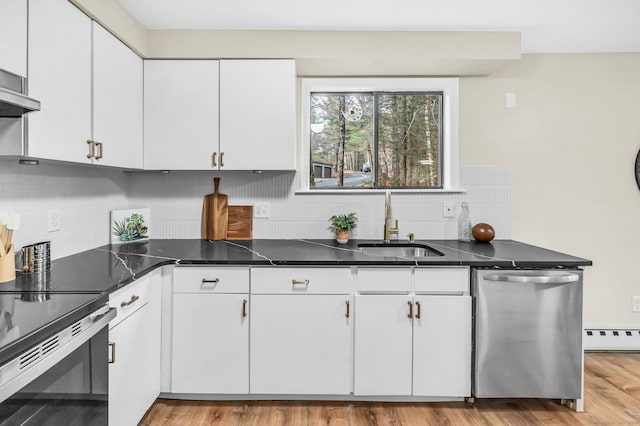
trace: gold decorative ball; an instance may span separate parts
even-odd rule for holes
[[[475,239],[480,242],[489,242],[494,239],[495,235],[494,228],[490,225],[486,223],[479,223],[472,227],[472,234]]]

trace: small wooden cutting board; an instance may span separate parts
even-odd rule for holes
[[[232,240],[252,240],[252,228],[253,206],[228,206],[228,224],[227,239]]]
[[[216,177],[214,180],[214,193],[206,195],[204,199],[202,217],[202,238],[209,240],[221,240],[227,238],[228,226],[228,202],[227,195],[219,193],[219,186],[220,178]]]

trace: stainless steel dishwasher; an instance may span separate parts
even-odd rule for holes
[[[474,269],[472,276],[474,319],[474,348],[473,395],[479,398],[523,398],[582,399],[583,350],[582,341],[582,271],[578,269],[544,270],[506,270]]]

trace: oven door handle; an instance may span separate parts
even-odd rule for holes
[[[524,283],[547,284],[559,284],[570,283],[579,281],[580,277],[578,274],[569,273],[554,275],[545,275],[543,274],[537,275],[502,274],[488,273],[483,276],[484,280],[493,281],[497,281],[515,283]]]
[[[114,316],[117,312],[116,308],[111,308],[107,305],[105,305],[92,313],[92,314],[89,315],[90,320],[94,323],[98,321],[106,315],[107,315],[111,312],[112,312]]]

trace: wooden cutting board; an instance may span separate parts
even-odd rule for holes
[[[248,240],[252,239],[252,228],[253,206],[228,206],[228,224],[227,239],[232,240]]]
[[[219,193],[219,186],[220,178],[216,177],[214,180],[214,193],[206,195],[204,198],[202,218],[202,238],[209,240],[221,240],[227,238],[228,226],[228,202],[227,195]]]

